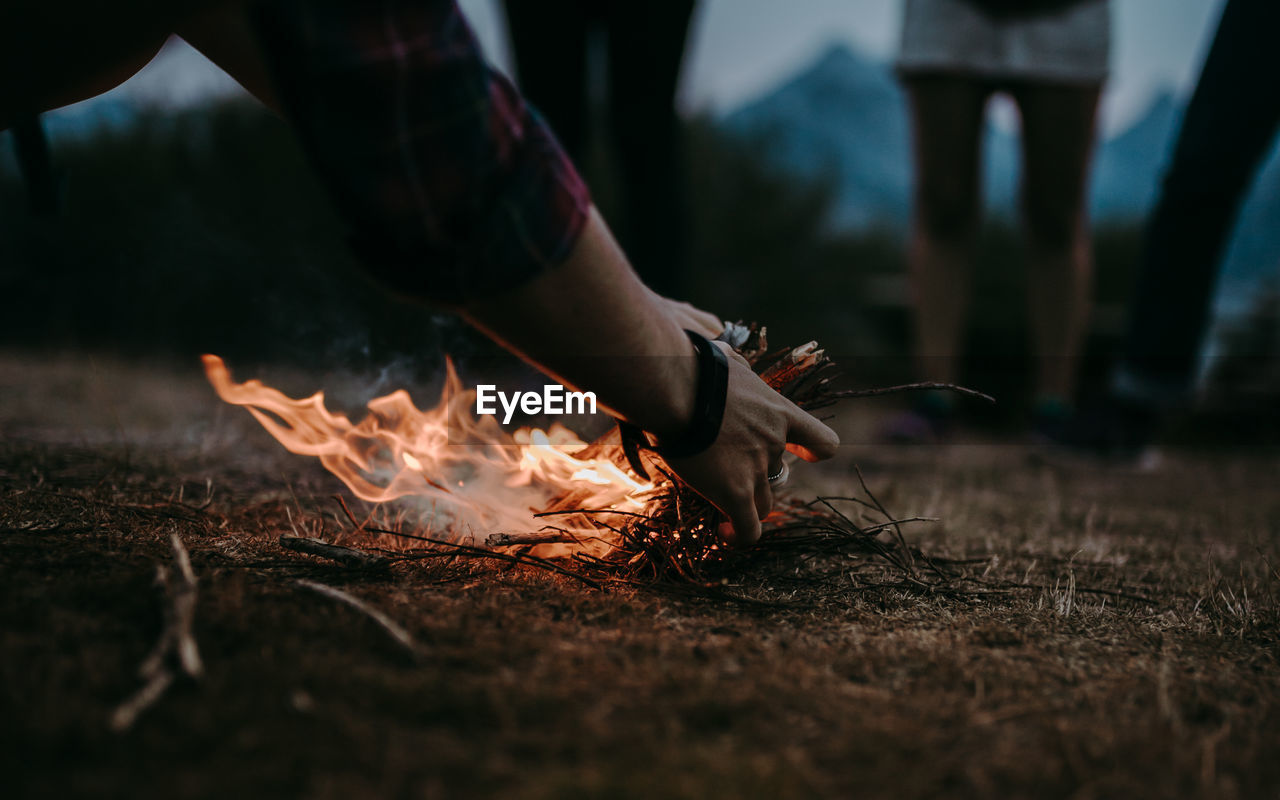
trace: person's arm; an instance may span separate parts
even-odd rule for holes
[[[591,203],[585,185],[542,121],[504,78],[489,69],[454,2],[437,0],[411,8],[345,0],[282,0],[261,8],[255,23],[283,113],[293,121],[307,151],[353,230],[368,268],[396,288],[456,308],[473,324],[550,375],[576,388],[593,391],[608,410],[667,442],[680,439],[691,423],[697,379],[693,345],[681,328],[694,327],[714,336],[717,321],[687,305],[663,299],[642,285]],[[706,452],[669,462],[674,471],[731,518],[735,543],[755,542],[773,499],[767,476],[778,468],[785,448],[813,460],[834,454],[837,435],[763,383],[740,357],[730,358],[726,409],[717,438]]]
[[[709,317],[687,306],[690,316],[679,318],[666,303],[640,282],[594,208],[567,261],[503,296],[467,304],[461,312],[473,324],[563,383],[592,390],[609,411],[657,436],[659,441],[679,437],[688,426],[694,402],[696,367],[692,346],[680,326],[685,320]],[[760,537],[760,520],[771,510],[773,499],[767,475],[778,468],[785,448],[811,461],[833,456],[840,440],[832,430],[777,393],[756,376],[741,357],[731,358],[727,403],[719,435],[708,451],[671,462],[670,467],[731,519],[735,544],[750,544]]]

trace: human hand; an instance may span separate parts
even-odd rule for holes
[[[695,331],[708,339],[715,339],[724,329],[724,323],[716,315],[698,308],[687,302],[672,299],[658,294],[650,289],[650,293],[662,307],[668,316],[682,329]]]
[[[685,431],[694,412],[698,374],[697,360],[684,329],[702,332],[709,339],[721,333],[724,325],[712,315],[690,305],[659,296],[639,282],[599,216],[594,210],[568,261],[504,295],[470,304],[463,312],[472,323],[567,386],[595,391],[604,410],[656,436],[659,442]],[[767,478],[780,468],[785,449],[813,461],[833,456],[839,441],[835,433],[765,384],[742,358],[722,342],[712,342],[728,355],[727,401],[719,432],[711,447],[697,455],[669,460],[672,470],[728,517],[732,527],[721,535],[735,545],[751,544],[760,537],[760,520],[772,509],[773,495]]]
[[[713,342],[712,346],[722,347],[728,357],[729,371],[726,407],[718,436],[710,448],[694,456],[669,460],[669,466],[688,484],[729,518],[729,527],[719,532],[726,543],[736,546],[751,545],[760,538],[761,521],[773,507],[773,487],[767,477],[782,470],[784,450],[812,462],[829,458],[835,454],[840,439],[834,431],[781,395],[757,376],[743,357],[721,342]]]

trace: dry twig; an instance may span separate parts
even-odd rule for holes
[[[488,536],[485,541],[486,546],[493,548],[501,547],[522,546],[545,544],[578,543],[582,539],[566,531],[549,530],[529,533],[495,533]]]
[[[762,602],[725,589],[748,574],[768,575],[771,586],[830,590],[833,594],[891,589],[916,594],[973,597],[1039,590],[1037,585],[1012,583],[969,574],[970,561],[934,559],[907,543],[901,526],[926,519],[898,519],[877,499],[858,470],[861,497],[820,498],[808,504],[781,498],[764,524],[760,543],[746,551],[725,548],[717,535],[722,513],[658,463],[653,465],[663,480],[641,513],[581,507],[580,498],[569,494],[535,516],[569,518],[575,524],[525,533],[494,533],[482,547],[370,526],[357,520],[340,496],[337,500],[356,531],[425,542],[431,547],[393,554],[392,559],[478,558],[532,566],[567,576],[598,589],[612,583],[647,586],[710,599]],[[994,403],[983,393],[950,384],[916,383],[877,389],[834,389],[830,383],[840,372],[814,341],[796,348],[769,349],[763,327],[738,325],[734,345],[762,379],[801,408],[812,411],[847,399],[921,390],[945,390]],[[568,558],[539,558],[527,552],[529,545],[582,542],[586,537],[569,530],[585,517],[613,547],[605,556],[579,552]],[[1097,589],[1096,594],[1147,603],[1144,597]],[[614,453],[622,467],[620,447],[600,450]],[[839,509],[836,502],[852,503],[853,508]]]
[[[295,579],[295,584],[345,604],[370,618],[399,645],[409,653],[416,661],[420,656],[420,648],[416,641],[408,631],[385,614],[356,597],[331,585],[305,579]]]
[[[349,567],[367,570],[386,571],[392,562],[384,556],[311,538],[284,535],[279,537],[279,545],[286,549],[328,559]]]
[[[196,586],[197,582],[188,553],[176,531],[169,536],[173,554],[173,569],[157,564],[156,584],[162,588],[168,601],[165,607],[165,626],[155,646],[139,668],[139,677],[146,682],[137,692],[118,706],[110,719],[110,727],[119,733],[128,730],[145,710],[158,701],[178,675],[171,662],[176,660],[178,670],[194,680],[202,677],[204,668],[192,630],[197,597]]]

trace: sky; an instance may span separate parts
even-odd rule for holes
[[[701,0],[697,9],[684,64],[679,101],[684,111],[726,112],[772,88],[803,67],[833,42],[844,42],[869,55],[891,60],[898,45],[903,0]],[[1140,115],[1155,93],[1167,87],[1184,93],[1190,90],[1225,0],[1113,0],[1112,75],[1103,106],[1103,126],[1113,133]],[[118,92],[143,101],[181,106],[237,91],[234,82],[189,48],[173,45]],[[511,60],[505,40],[505,25],[498,0],[460,0],[492,61],[508,71]]]

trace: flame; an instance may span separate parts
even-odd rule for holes
[[[640,512],[658,484],[639,480],[598,448],[592,448],[569,429],[555,422],[548,430],[522,428],[509,436],[492,415],[473,416],[475,391],[463,388],[451,361],[447,361],[447,376],[440,400],[434,408],[419,411],[404,389],[368,401],[369,414],[357,424],[326,408],[323,391],[303,399],[293,399],[255,379],[236,384],[221,357],[206,354],[202,359],[206,375],[221,400],[244,408],[290,452],[316,457],[359,498],[376,504],[399,500],[419,509],[427,526],[439,535],[482,543],[486,534],[497,532],[531,532],[545,526],[533,514],[547,510],[580,508]],[[608,550],[616,540],[599,516],[579,514],[553,520],[556,526],[590,541],[587,550]],[[543,545],[542,555],[563,554],[564,545]]]

